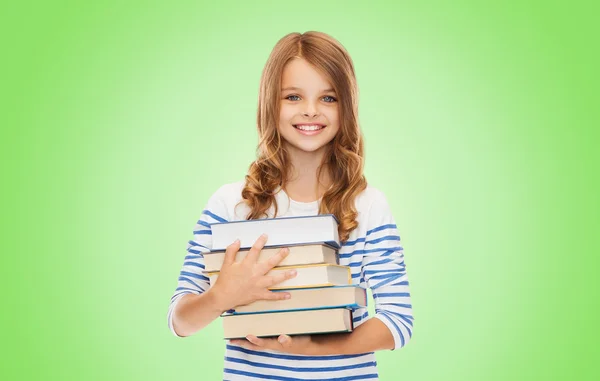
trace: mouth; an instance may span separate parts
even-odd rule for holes
[[[319,131],[325,128],[326,127],[325,125],[317,124],[311,125],[303,124],[299,124],[297,125],[293,125],[293,127],[300,131],[306,132],[310,132]]]

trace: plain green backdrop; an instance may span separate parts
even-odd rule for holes
[[[1,6],[2,73],[1,153],[2,187],[2,353],[1,380],[221,380],[224,346],[219,320],[191,338],[179,339],[168,332],[166,314],[193,227],[210,195],[223,183],[241,180],[255,155],[257,139],[255,120],[260,73],[274,44],[288,32],[316,30],[331,34],[347,48],[355,63],[360,93],[360,121],[366,141],[366,175],[369,182],[387,195],[403,241],[416,321],[412,340],[404,349],[376,353],[382,380],[600,380],[598,340],[599,171],[598,138],[598,49],[597,8],[578,2],[467,1],[379,2],[317,1],[289,2],[36,2]]]

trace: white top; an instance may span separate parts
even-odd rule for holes
[[[395,222],[384,194],[371,185],[357,196],[355,201],[358,225],[350,234],[349,239],[339,250],[340,265],[350,266],[353,283],[372,290],[376,314],[372,317],[380,319],[390,330],[395,340],[395,349],[405,346],[411,337],[413,324],[412,308],[402,246]],[[272,351],[253,351],[228,343],[226,347],[223,379],[232,381],[262,379],[292,381],[325,379],[330,380],[377,380],[378,378],[374,352],[356,355],[314,356],[293,355]],[[176,304],[183,295],[190,293],[199,294],[209,289],[209,279],[202,274],[204,263],[202,254],[211,250],[211,223],[244,220],[250,209],[245,204],[235,205],[242,200],[241,194],[245,180],[223,185],[211,196],[194,229],[194,239],[188,242],[187,253],[178,280],[178,284],[170,303],[167,319],[172,333],[177,336],[173,328],[172,313]],[[275,195],[279,208],[277,217],[317,215],[320,201],[300,202],[291,199],[281,190]],[[367,308],[352,311],[355,328],[369,319]],[[270,207],[267,217],[273,217],[274,207]]]

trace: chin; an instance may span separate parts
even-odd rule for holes
[[[319,146],[321,147],[297,147],[295,148],[304,152],[310,153],[311,152],[316,152],[325,147],[323,146]]]
[[[326,144],[308,144],[310,145],[304,144],[291,144],[292,147],[297,150],[305,152],[315,152],[323,149],[328,145]]]

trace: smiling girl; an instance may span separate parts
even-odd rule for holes
[[[253,219],[333,213],[339,221],[339,235],[342,245],[339,251],[340,265],[350,266],[353,283],[372,290],[376,314],[370,318],[366,307],[353,311],[354,329],[353,333],[269,338],[260,338],[250,335],[244,340],[232,340],[226,346],[223,379],[228,380],[377,380],[378,376],[374,351],[402,348],[412,336],[413,320],[407,275],[399,234],[384,193],[368,184],[363,173],[363,140],[358,121],[358,93],[353,63],[345,48],[329,35],[318,32],[290,33],[277,42],[266,64],[261,78],[257,124],[259,137],[258,158],[250,166],[244,180],[223,185],[210,197],[195,229],[168,312],[169,327],[175,336],[191,336],[228,310],[261,299],[282,299],[290,296],[285,292],[270,292],[268,287],[295,276],[293,270],[276,277],[265,275],[288,254],[285,248],[269,263],[256,263],[256,256],[269,240],[263,235],[255,242],[248,260],[239,263],[232,260],[239,249],[239,240],[227,247],[226,259],[216,284],[209,289],[209,280],[202,273],[204,266],[203,254],[211,250],[211,223]]]

